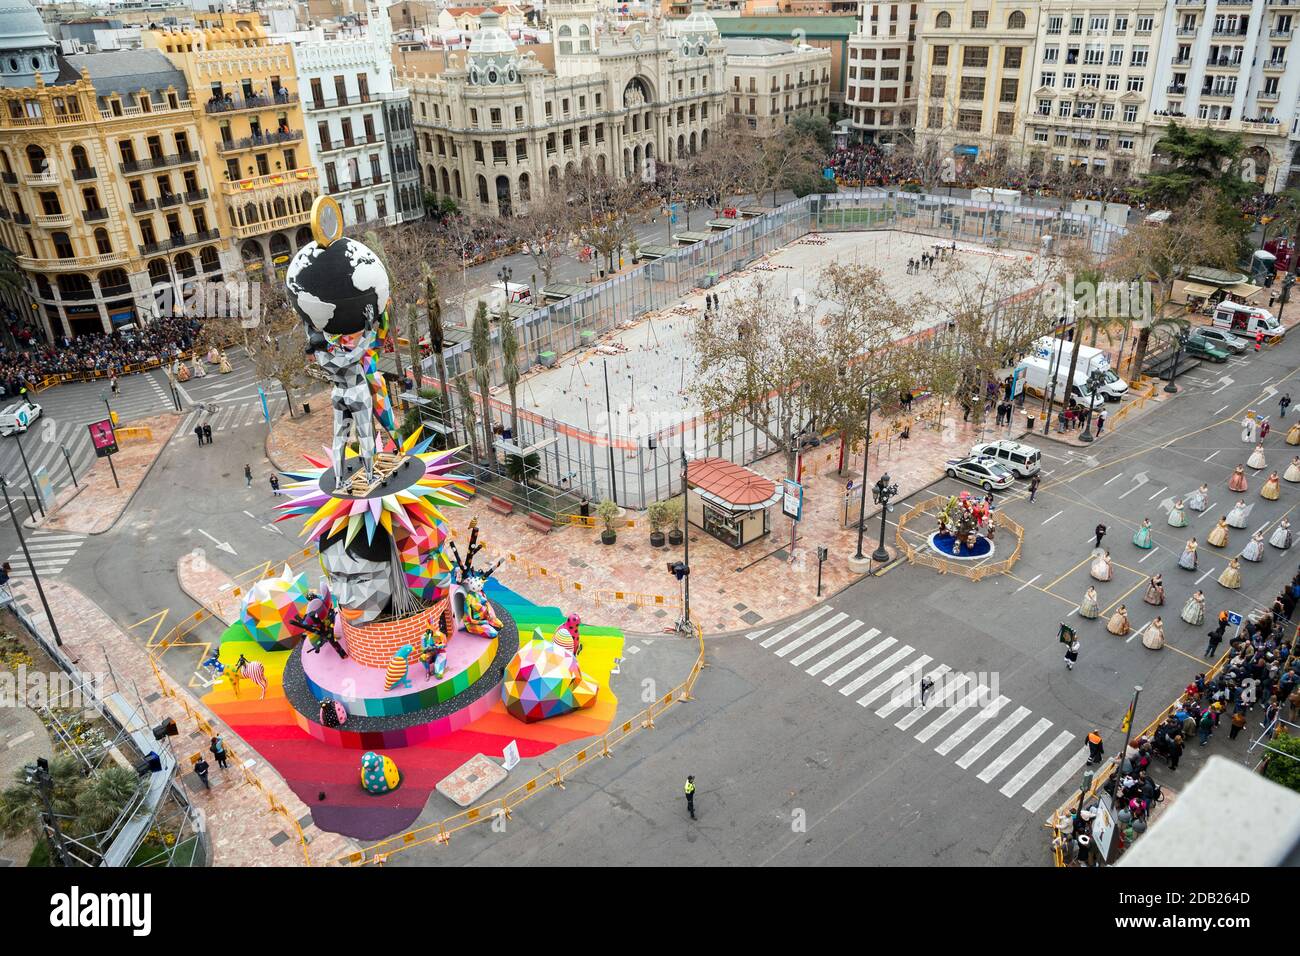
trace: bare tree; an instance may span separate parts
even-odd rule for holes
[[[508,233],[532,259],[543,278],[543,286],[551,285],[558,260],[562,258],[570,241],[573,229],[573,213],[562,192],[549,190],[529,201],[525,212],[507,221]],[[541,290],[533,290],[536,295]]]
[[[814,136],[791,129],[779,135],[765,139],[761,148],[759,181],[762,186],[762,192],[770,191],[773,196],[773,205],[777,204],[777,192],[783,189],[796,189],[820,178],[826,158]]]
[[[580,240],[597,252],[607,264],[608,271],[616,271],[615,256],[628,246],[633,238],[633,214],[641,205],[641,188],[639,184],[598,173],[587,172],[569,177],[565,183],[573,199],[571,206],[578,219],[576,230]]]

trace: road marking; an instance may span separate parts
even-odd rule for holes
[[[1217,416],[1230,406],[1231,403],[1224,405],[1213,414]]]
[[[1041,522],[1040,521],[1040,526],[1046,524],[1062,514],[1063,514],[1063,510],[1061,510]]]
[[[6,746],[8,750],[19,745],[36,736],[34,731],[29,731],[9,741]]]
[[[1111,478],[1104,482],[1103,486],[1108,485],[1112,482],[1119,479],[1119,478],[1123,477],[1123,472],[1118,473]]]
[[[886,718],[896,710],[906,705],[915,710],[923,710],[924,706],[920,703],[919,686],[911,695],[895,694],[890,702],[875,711],[876,716]],[[947,665],[941,665],[923,676],[938,685],[940,679],[952,669]],[[933,693],[928,700],[933,701]],[[864,698],[858,702],[863,703]]]
[[[1202,460],[1207,462],[1209,461],[1221,453],[1221,449],[1213,452]]]
[[[905,644],[885,659],[870,668],[839,689],[842,695],[847,696],[862,688],[870,681],[911,655],[915,651],[911,646]]]
[[[1168,486],[1164,486],[1157,492],[1148,498],[1149,501],[1153,500],[1161,494],[1168,489]]]
[[[777,657],[784,657],[791,652],[802,646],[823,632],[847,619],[848,615],[844,613],[839,613],[824,620],[815,627],[808,630],[797,638],[776,651]]]
[[[917,740],[925,743],[939,731],[954,721],[964,712],[974,706],[989,693],[989,689],[980,683],[958,702],[945,710],[937,720],[915,735]]]
[[[963,769],[967,769],[973,764],[1016,726],[1032,713],[1029,709],[1019,705],[1012,713],[956,761],[958,766]]]
[[[882,633],[877,628],[868,628],[863,634],[810,667],[805,672],[811,676],[815,676],[831,665],[839,661],[849,654],[873,640]],[[802,663],[797,658],[791,663]],[[801,657],[810,653],[805,652]]]
[[[1033,578],[1026,582],[1019,588],[1017,588],[1015,593],[1018,593],[1028,587],[1034,584],[1042,575],[1040,573]]]
[[[943,756],[947,754],[978,729],[993,718],[1001,708],[1010,703],[1009,697],[999,696],[998,698],[986,706],[970,721],[957,731],[950,737],[934,749]]]
[[[951,701],[954,707],[960,699],[957,694],[970,680],[970,674],[959,674],[949,685],[943,687],[943,692],[945,699]],[[907,730],[928,713],[933,712],[926,708],[917,707],[894,725],[901,730]]]
[[[828,686],[832,686],[839,680],[898,642],[890,636],[823,679],[823,683]]]
[[[1040,718],[1035,724],[1013,743],[978,775],[978,779],[986,783],[990,783],[1017,758],[1023,754],[1028,748],[1052,726],[1052,721],[1046,718]]]
[[[1213,569],[1208,569],[1201,577],[1197,579],[1196,584],[1200,585],[1199,584],[1207,577],[1212,573]]]
[[[924,667],[929,664],[932,659],[927,655],[923,655],[874,689],[855,701],[860,706],[866,707],[906,681],[910,687],[914,679],[918,682],[924,671]],[[896,696],[897,702],[895,706],[899,706],[909,696],[901,693]],[[886,712],[892,710],[892,703],[885,706]]]
[[[1159,550],[1159,546],[1154,546],[1143,558],[1139,559],[1138,563],[1143,563],[1150,557]]]
[[[1205,510],[1207,512],[1213,512],[1213,511],[1217,505],[1217,501],[1210,504]]]
[[[1075,782],[1088,758],[1088,748],[1085,746],[1063,765],[1036,791],[1022,804],[1023,808],[1031,812],[1037,812],[1043,804],[1064,786],[1068,782]]]
[[[810,613],[799,620],[789,625],[779,633],[782,637],[794,632],[798,627],[832,610],[828,604],[824,606]],[[770,630],[770,628],[752,632],[746,635],[748,639],[752,640]]]
[[[854,620],[842,628],[812,647],[805,650],[789,662],[793,665],[798,666],[815,657],[822,651],[832,646],[856,628],[860,626],[862,622]]]

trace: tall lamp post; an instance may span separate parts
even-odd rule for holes
[[[1061,316],[1058,320],[1058,324],[1052,336],[1062,344],[1054,350],[1054,362],[1049,361],[1050,371],[1050,378],[1047,389],[1048,399],[1045,414],[1043,435],[1050,434],[1051,422],[1055,401],[1055,394],[1061,362],[1063,356],[1065,340],[1060,338],[1061,332],[1068,327],[1067,316]]]
[[[1095,439],[1090,430],[1091,419],[1099,396],[1099,390],[1105,379],[1105,373],[1093,369],[1088,378],[1089,396],[1089,403],[1083,431],[1080,435],[1080,440],[1086,443],[1090,443]],[[1101,401],[1105,401],[1104,396]]]
[[[857,546],[855,560],[863,561],[863,543],[865,524],[865,510],[868,487],[867,476],[869,457],[871,429],[871,414],[873,402],[873,384],[869,381],[867,392],[867,407],[866,426],[864,436],[864,457],[860,501],[860,512],[858,525]]]
[[[1177,334],[1175,346],[1175,354],[1169,380],[1163,391],[1170,394],[1178,392],[1178,388],[1175,382],[1178,373],[1178,369],[1184,347],[1189,337],[1189,330],[1181,327]]]
[[[879,542],[871,557],[874,562],[883,563],[888,561],[889,555],[885,547],[886,521],[889,502],[898,495],[899,489],[897,483],[891,483],[889,473],[884,473],[872,487],[873,501],[880,505],[880,512],[881,520]]]
[[[0,473],[0,486],[23,553],[27,563],[57,646],[62,647],[62,640],[33,562],[22,530],[21,524],[14,510],[13,503],[8,490],[8,482],[6,476]]]

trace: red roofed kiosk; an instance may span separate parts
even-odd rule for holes
[[[687,465],[687,520],[735,549],[769,534],[768,508],[780,500],[780,491],[774,482],[751,470],[721,458],[715,457],[689,461]]]

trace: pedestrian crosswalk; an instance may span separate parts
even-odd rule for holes
[[[746,633],[747,639],[800,669],[824,687],[832,688],[944,756],[1004,797],[1020,800],[1024,810],[1039,812],[1064,786],[1075,783],[1088,757],[1082,734],[1058,726],[998,692],[996,676],[958,672],[909,644],[823,604],[795,621]],[[925,678],[934,683],[922,702],[920,687]]]
[[[221,403],[212,408],[191,408],[185,416],[172,439],[171,444],[196,443],[193,431],[196,425],[204,424],[210,425],[214,433],[233,432],[238,429],[267,424],[259,397],[255,400],[238,403]],[[267,408],[273,422],[286,408],[283,396],[267,395]]]
[[[26,533],[26,546],[31,559],[30,566],[21,546],[6,558],[11,566],[10,576],[16,579],[31,579],[33,567],[37,574],[43,577],[55,576],[61,573],[85,542],[87,536],[62,532],[38,531]]]
[[[78,479],[92,466],[95,454],[85,425],[75,421],[41,417],[26,433],[0,439],[0,472],[7,482],[15,507],[21,518],[27,518],[26,506],[21,498],[25,491],[32,500],[33,482],[41,486],[48,477],[51,494],[72,483],[74,471]],[[0,506],[0,523],[9,520],[7,510]]]

